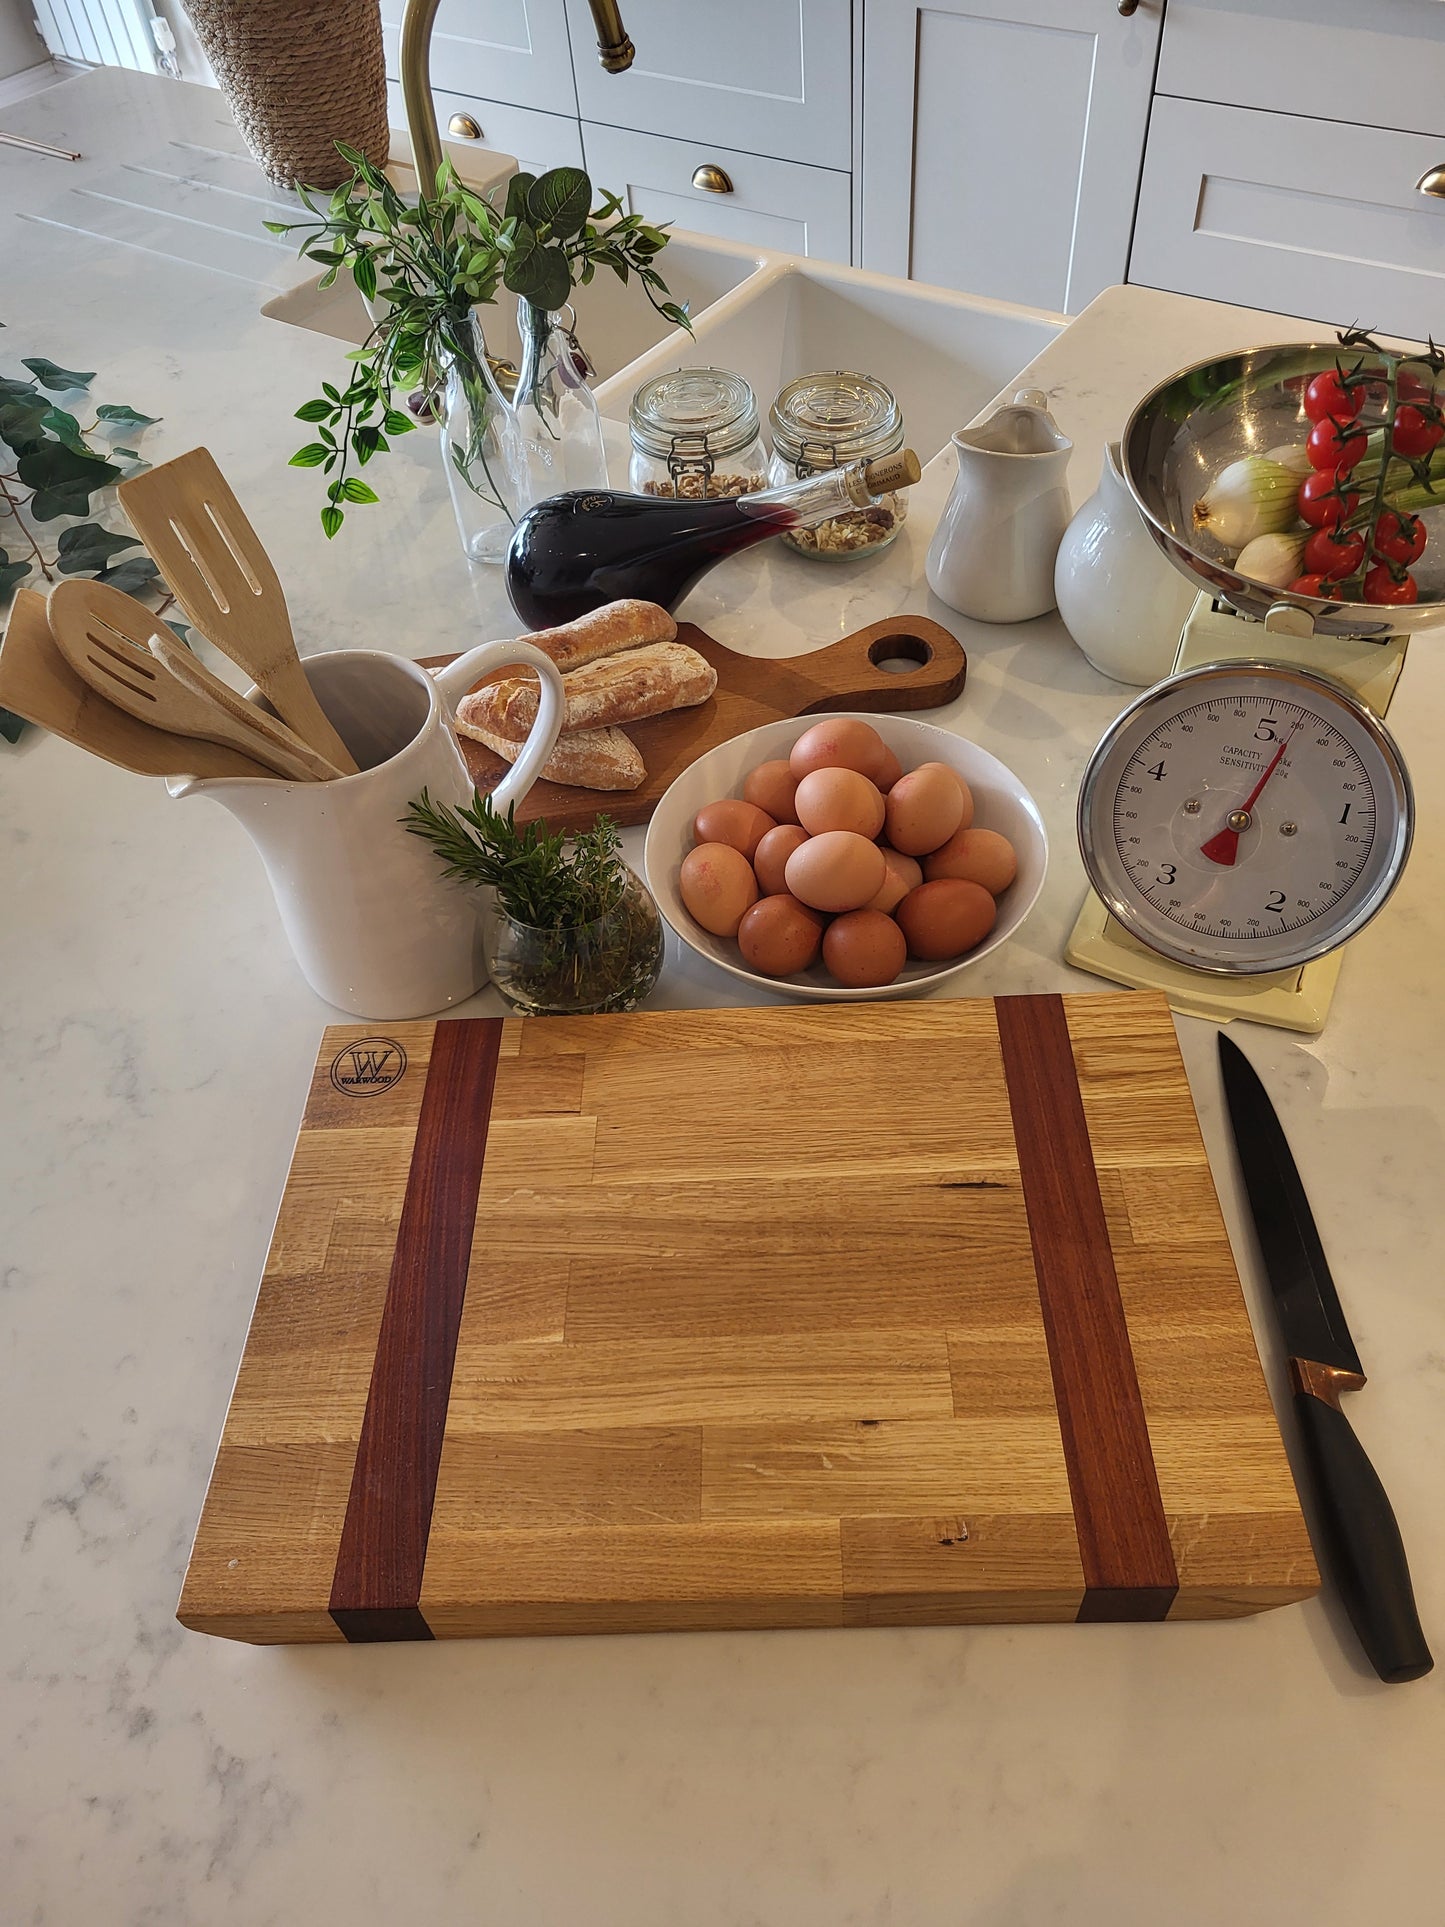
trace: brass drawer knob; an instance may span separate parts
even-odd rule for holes
[[[1139,0],[1118,0],[1118,12],[1121,16],[1130,17],[1138,10]]]
[[[1428,196],[1445,199],[1445,165],[1437,165],[1427,170],[1416,183],[1417,191]]]
[[[470,140],[478,140],[482,138],[482,130],[477,122],[471,115],[458,112],[451,116],[448,123],[448,133],[455,137]]]
[[[715,164],[705,163],[697,168],[692,177],[692,183],[696,188],[713,193],[726,194],[734,191],[732,181],[726,172]]]

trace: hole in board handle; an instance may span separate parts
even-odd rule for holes
[[[899,631],[875,638],[869,645],[867,652],[870,663],[884,673],[899,675],[909,674],[933,661],[935,652],[932,644],[921,637],[906,631]]]

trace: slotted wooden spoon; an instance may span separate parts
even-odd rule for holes
[[[160,620],[132,598],[98,581],[72,577],[52,590],[47,615],[56,644],[76,674],[107,700],[133,717],[176,733],[222,743],[268,766],[271,773],[293,780],[324,780],[337,772],[273,719],[245,704],[249,717],[236,717],[225,704],[180,682],[150,653],[149,642]]]
[[[300,662],[283,592],[273,564],[209,451],[200,447],[126,481],[118,491],[123,508],[188,617],[215,646],[248,674],[287,724],[343,774],[356,773],[356,763],[315,697]]]
[[[275,771],[248,755],[208,740],[180,735],[136,719],[101,696],[76,674],[56,644],[48,623],[45,597],[36,590],[20,589],[16,593],[0,654],[0,706],[118,767],[152,776],[240,777],[274,779]]]

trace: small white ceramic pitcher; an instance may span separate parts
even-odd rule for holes
[[[433,847],[401,826],[408,804],[426,788],[434,804],[469,804],[474,785],[452,730],[453,705],[484,675],[518,663],[537,670],[542,682],[538,717],[517,760],[490,799],[500,811],[527,793],[553,748],[563,720],[563,690],[557,668],[538,648],[522,641],[493,641],[468,651],[435,677],[404,657],[352,649],[302,659],[319,701],[359,765],[357,774],[322,783],[250,778],[167,778],[171,796],[210,795],[240,820],[262,856],[289,941],[306,980],[328,1003],[371,1021],[423,1016],[463,1001],[484,985],[479,890],[447,879]],[[264,701],[253,687],[247,700]]]
[[[958,463],[954,484],[926,557],[926,576],[932,590],[950,607],[979,621],[1014,623],[1044,614],[1054,607],[1054,560],[1070,514],[1065,476],[1072,444],[1049,415],[1042,391],[1019,390],[1012,404],[999,407],[985,422],[951,436]]]

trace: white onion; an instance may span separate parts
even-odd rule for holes
[[[1227,549],[1239,551],[1259,535],[1282,531],[1296,520],[1299,479],[1288,467],[1262,457],[1246,457],[1227,466],[1193,507],[1193,529],[1206,532]]]
[[[1272,533],[1255,537],[1237,556],[1233,566],[1238,573],[1254,581],[1276,589],[1285,589],[1300,574],[1304,547],[1307,538],[1303,535]]]
[[[1306,443],[1279,445],[1266,451],[1263,459],[1281,465],[1302,480],[1314,470]]]

